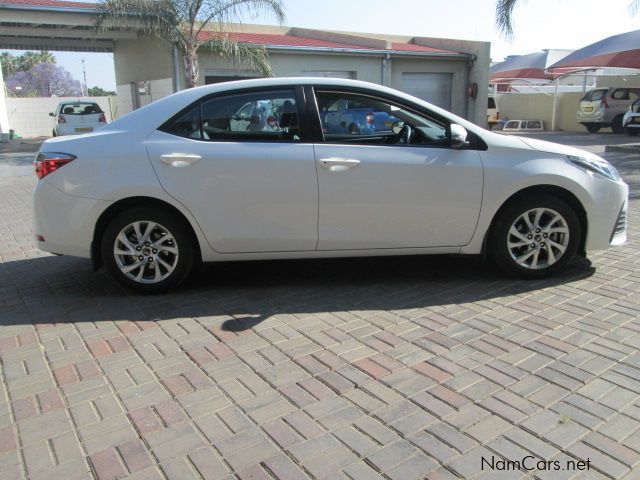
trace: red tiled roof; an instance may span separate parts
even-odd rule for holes
[[[94,3],[81,2],[58,0],[0,0],[0,4],[23,6],[42,7],[65,8],[96,9],[97,5]]]
[[[415,44],[398,42],[392,42],[391,50],[400,51],[406,51],[428,53],[436,53],[453,54],[458,52],[425,46]]]
[[[370,49],[370,48],[357,45],[341,43],[296,36],[280,34],[241,33],[229,33],[221,34],[213,32],[202,32],[199,37],[199,40],[205,40],[222,35],[227,35],[231,40],[242,43],[249,43],[261,45],[282,46],[314,47],[353,49]]]

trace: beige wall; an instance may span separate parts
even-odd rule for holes
[[[114,47],[114,66],[117,85],[146,80],[154,80],[172,77],[173,65],[171,51],[167,44],[157,39],[142,37],[135,40],[117,40]]]
[[[514,120],[525,119],[539,119],[544,121],[545,126],[545,130],[551,130],[553,103],[553,95],[541,94],[505,94],[496,96],[501,118]],[[556,113],[556,130],[580,132],[585,131],[584,127],[577,123],[576,116],[579,101],[583,94],[582,92],[569,92],[558,94],[558,103]]]
[[[30,137],[51,136],[55,119],[49,116],[49,113],[54,111],[61,101],[72,100],[78,100],[78,97],[35,97],[31,98],[6,98],[6,104],[8,116],[9,127],[24,138]],[[83,101],[94,101],[98,103],[103,111],[109,122],[112,120],[112,111],[111,104],[115,105],[116,101],[115,97],[79,97]]]

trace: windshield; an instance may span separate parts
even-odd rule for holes
[[[77,115],[96,114],[103,113],[101,109],[97,103],[89,102],[75,102],[77,103],[62,104],[60,107],[60,112],[66,115]]]

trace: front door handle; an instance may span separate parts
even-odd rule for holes
[[[185,167],[193,164],[200,160],[201,156],[196,154],[174,153],[169,154],[165,154],[160,157],[162,162],[172,167]]]
[[[340,172],[348,170],[353,168],[357,166],[361,163],[360,160],[355,159],[341,158],[332,157],[319,160],[320,165],[325,168],[332,172]]]

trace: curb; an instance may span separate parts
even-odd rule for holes
[[[605,152],[612,152],[635,153],[640,153],[640,144],[626,144],[622,145],[607,145],[605,148]]]

